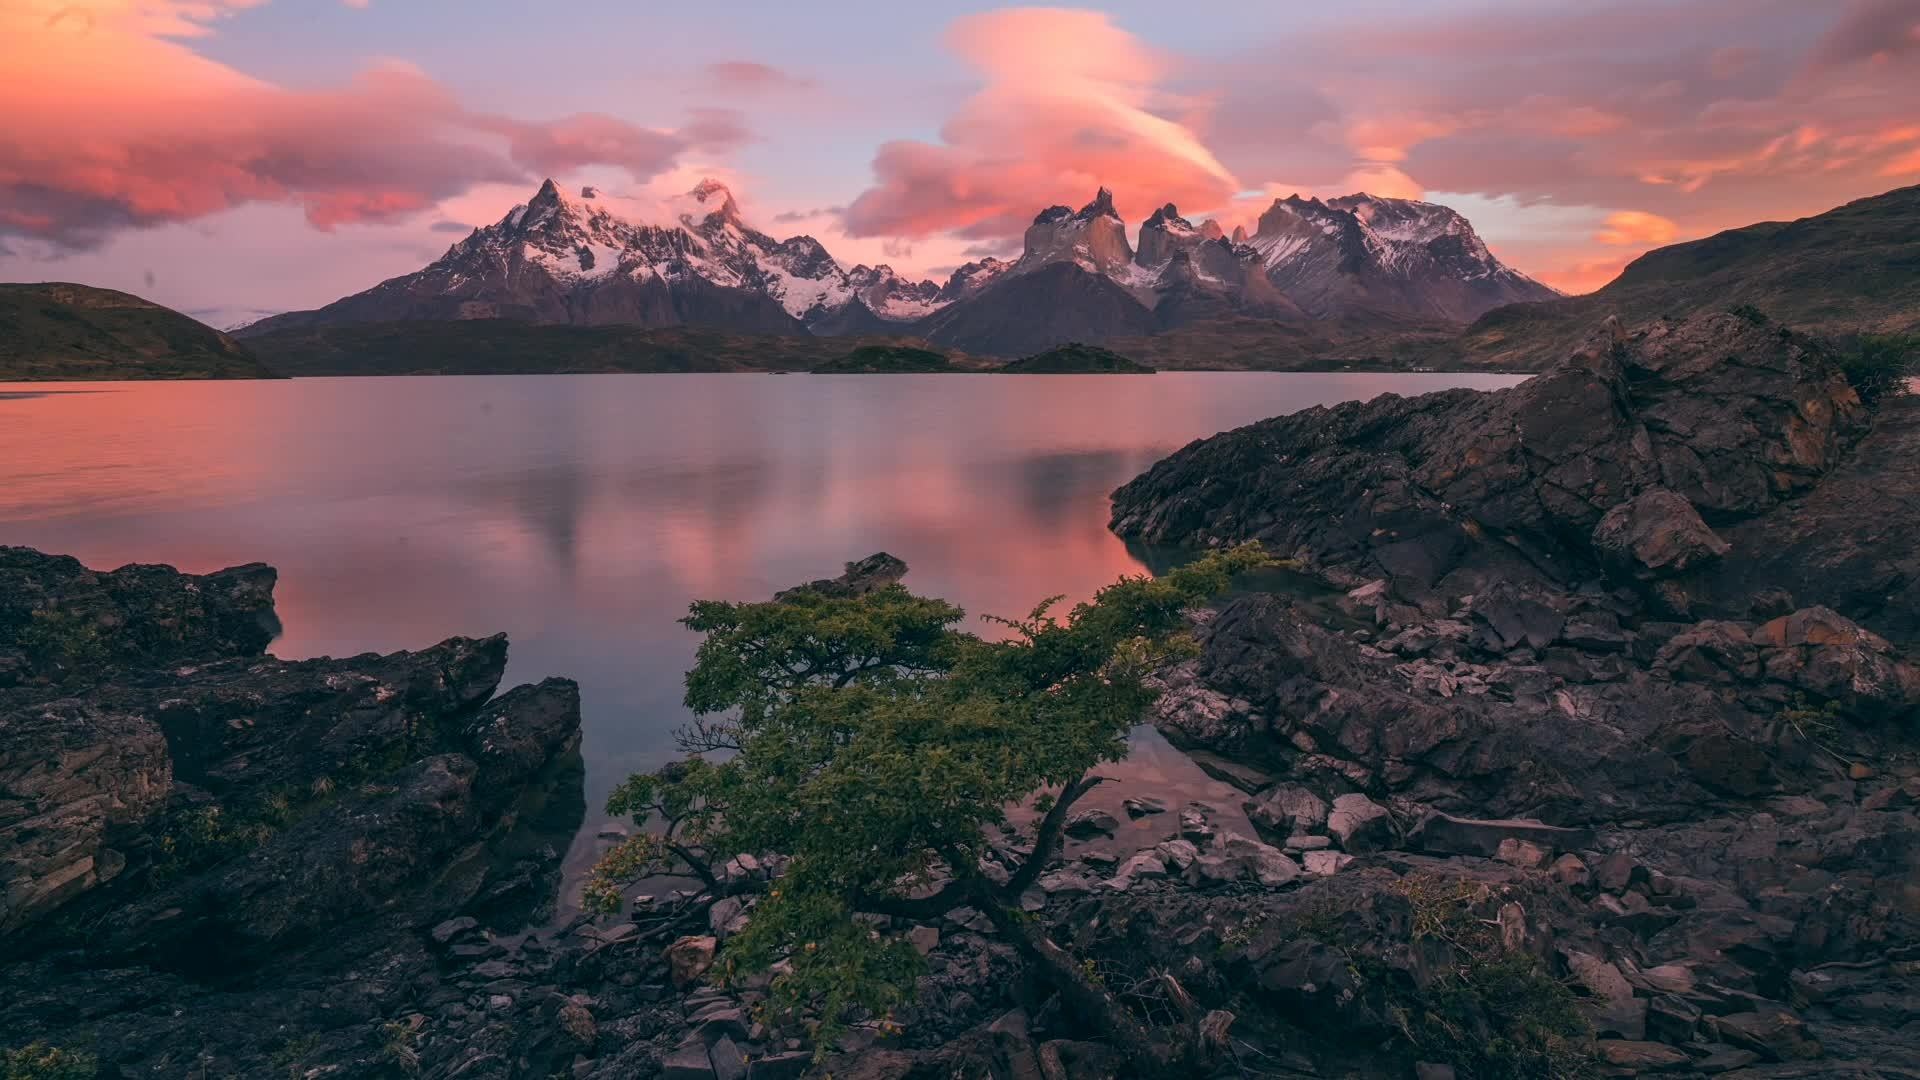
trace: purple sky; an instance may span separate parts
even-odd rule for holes
[[[1593,288],[1646,248],[1761,219],[1797,217],[1920,178],[1920,0],[1584,0],[1112,3],[1077,9],[888,2],[683,4],[510,0],[8,0],[0,15],[0,280],[74,280],[130,290],[225,325],[268,312],[317,305],[429,262],[466,228],[496,219],[548,175],[645,198],[674,195],[708,174],[731,184],[751,221],[778,235],[811,232],[839,257],[936,275],[977,254],[1008,252],[1033,211],[1052,202],[1081,203],[1105,183],[1131,223],[1170,199],[1188,215],[1249,224],[1276,194],[1370,192],[1445,201],[1468,215],[1510,264],[1572,292]]]

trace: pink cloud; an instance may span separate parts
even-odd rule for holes
[[[726,93],[753,95],[809,90],[817,85],[813,80],[761,62],[745,60],[728,60],[707,64],[704,69],[706,80],[713,89]]]
[[[956,20],[946,37],[949,47],[980,74],[985,84],[944,124],[939,143],[901,140],[882,144],[873,161],[875,183],[850,204],[844,220],[852,235],[921,235],[945,230],[976,238],[1016,234],[1046,203],[1084,201],[1098,185],[1109,186],[1137,209],[1169,200],[1200,209],[1224,205],[1239,184],[1191,128],[1159,114],[1186,105],[1159,86],[1172,64],[1096,12],[1055,9],[1007,9]]]
[[[482,182],[517,182],[592,165],[618,166],[640,181],[668,169],[686,151],[731,145],[745,135],[731,114],[703,112],[681,130],[654,130],[595,113],[538,124],[468,109],[434,80],[408,65],[389,63],[367,70],[342,87],[294,91],[254,79],[198,54],[172,38],[193,33],[233,4],[123,2],[92,7],[76,18],[29,0],[26,7],[0,10],[0,40],[10,41],[8,61],[0,64],[0,98],[10,105],[0,117],[0,203],[13,208],[0,233],[23,234],[68,249],[96,244],[113,230],[193,219],[251,201],[294,202],[316,228],[405,217]]]
[[[1243,57],[1192,62],[1183,87],[1216,96],[1208,143],[1248,186],[1274,191],[1276,181],[1323,193],[1390,166],[1410,191],[1460,193],[1501,201],[1510,236],[1516,219],[1584,207],[1597,225],[1565,236],[1557,249],[1528,244],[1525,269],[1563,287],[1592,287],[1600,276],[1646,248],[1757,221],[1815,213],[1913,176],[1920,158],[1909,140],[1920,95],[1920,0],[1876,0],[1830,5],[1778,0],[1600,0],[1576,6],[1489,0],[1470,13],[1409,10],[1390,21],[1332,19],[1296,22],[1269,40],[1250,42]],[[1273,73],[1277,49],[1292,58],[1283,75]]]
[[[1920,51],[1920,0],[1858,0],[1817,43],[1808,60],[1815,69],[1840,67],[1864,61],[1887,63]]]

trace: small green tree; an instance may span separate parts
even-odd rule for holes
[[[623,884],[645,874],[682,873],[702,878],[712,895],[764,886],[747,928],[727,941],[717,969],[723,979],[779,968],[769,998],[775,1019],[812,1007],[821,1018],[823,1047],[855,1007],[880,1017],[909,999],[922,962],[910,945],[856,917],[863,912],[929,919],[962,904],[979,909],[1054,982],[1076,1014],[1100,1022],[1130,1053],[1154,1053],[1145,1032],[1096,980],[1018,911],[1018,900],[1053,856],[1073,802],[1101,781],[1090,769],[1125,756],[1125,736],[1153,698],[1146,676],[1192,644],[1182,633],[1187,608],[1226,589],[1232,575],[1267,561],[1254,544],[1153,577],[1124,578],[1057,619],[1055,597],[1021,620],[996,620],[1010,633],[995,641],[958,630],[962,610],[893,585],[855,598],[803,591],[764,603],[697,602],[683,623],[706,636],[687,680],[686,702],[699,718],[679,739],[693,757],[625,781],[608,800],[609,813],[630,815],[644,829],[606,855],[588,884],[589,901],[604,911],[619,908]],[[1039,815],[1031,856],[1012,866],[988,857],[987,831],[1031,799]],[[734,857],[769,853],[790,859],[778,880],[756,886],[723,868]]]

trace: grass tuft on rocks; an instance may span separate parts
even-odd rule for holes
[[[97,1074],[97,1061],[93,1055],[64,1049],[41,1042],[34,1042],[18,1049],[0,1050],[0,1080],[89,1080]]]

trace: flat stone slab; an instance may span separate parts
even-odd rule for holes
[[[1216,779],[1229,784],[1249,794],[1257,794],[1275,783],[1275,778],[1264,771],[1204,750],[1190,750],[1187,755],[1205,772]]]
[[[1477,819],[1461,818],[1435,811],[1423,818],[1408,837],[1408,846],[1415,850],[1433,854],[1470,855],[1491,858],[1498,854],[1503,841],[1518,840],[1532,844],[1550,853],[1554,853],[1591,847],[1594,838],[1590,829],[1557,827],[1531,819]]]

